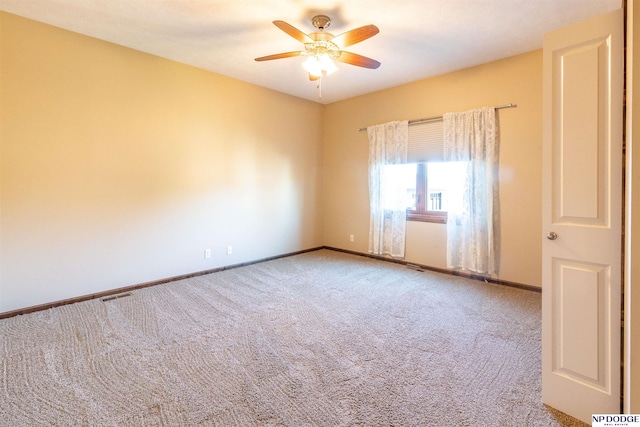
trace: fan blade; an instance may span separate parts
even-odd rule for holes
[[[358,43],[371,37],[379,33],[379,29],[374,25],[367,25],[349,31],[341,34],[330,40],[335,44],[341,49],[352,45]]]
[[[263,61],[270,60],[279,59],[297,56],[299,56],[304,52],[298,51],[294,51],[292,52],[288,52],[270,55],[257,58],[255,58],[255,61]]]
[[[357,54],[345,51],[341,51],[340,56],[336,60],[349,64],[366,68],[377,69],[381,64],[377,61],[373,59]]]
[[[277,21],[273,21],[273,24],[292,37],[299,41],[303,43],[311,43],[315,41],[306,34],[289,24],[285,22],[280,20],[275,20]]]

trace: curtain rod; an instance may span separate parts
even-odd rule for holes
[[[419,124],[432,121],[438,121],[443,119],[443,118],[442,114],[441,116],[435,116],[417,119],[412,120],[408,121],[408,124],[411,125]],[[518,105],[511,103],[505,105],[494,107],[496,110],[510,108],[514,108]],[[365,128],[359,128],[358,131],[363,131],[367,130],[366,126]]]

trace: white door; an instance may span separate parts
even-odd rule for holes
[[[544,38],[543,61],[543,185],[542,288],[542,394],[543,402],[590,424],[592,414],[619,413],[621,408],[620,395],[621,367],[620,346],[621,332],[622,176],[623,13],[621,9],[581,23],[549,33]]]

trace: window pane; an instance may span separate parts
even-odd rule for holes
[[[464,188],[467,162],[429,162],[427,165],[427,210],[434,211],[456,212],[460,210],[462,203],[462,192]]]
[[[390,209],[400,205],[410,209],[415,209],[416,205],[416,164],[399,164],[397,165],[386,165],[384,168],[384,176],[382,184],[384,187],[382,194],[384,195],[383,206]]]

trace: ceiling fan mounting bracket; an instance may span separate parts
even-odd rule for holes
[[[318,30],[323,30],[329,27],[331,23],[331,19],[328,16],[324,15],[317,15],[312,18],[312,23],[314,27],[320,29]]]

